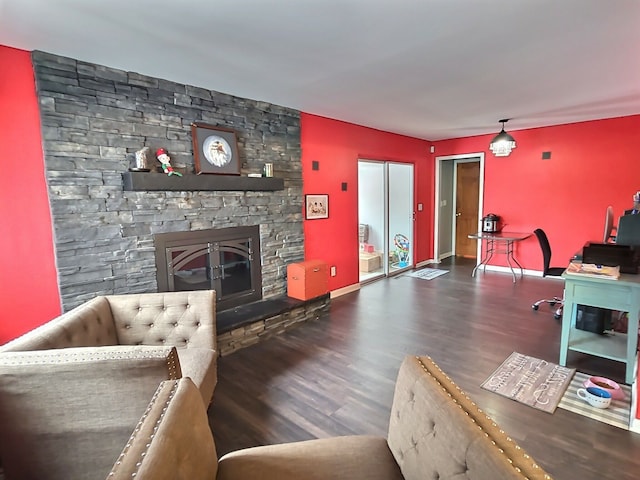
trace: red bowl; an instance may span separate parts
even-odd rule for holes
[[[604,389],[610,392],[613,399],[624,400],[625,394],[619,384],[612,380],[604,377],[594,376],[590,376],[583,384],[585,388],[592,387],[596,387]]]

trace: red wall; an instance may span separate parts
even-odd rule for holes
[[[612,204],[616,218],[633,205],[632,196],[640,187],[640,115],[517,131],[507,129],[515,138],[517,146],[509,157],[494,157],[487,147],[495,134],[434,142],[436,157],[485,151],[484,214],[491,212],[501,215],[506,225],[505,230],[530,232],[539,227],[546,231],[552,247],[552,265],[565,266],[572,254],[580,249],[587,240],[602,241],[606,207]],[[538,242],[533,237],[518,245],[516,255],[526,269],[542,271],[542,259]],[[551,160],[541,160],[542,151],[551,151]],[[504,265],[500,258],[495,264]]]
[[[487,148],[493,134],[435,142],[435,154],[429,154],[429,142],[303,113],[301,119],[302,166],[305,193],[327,193],[330,197],[328,219],[304,221],[305,259],[320,258],[337,267],[337,276],[330,279],[329,289],[335,290],[358,282],[357,197],[357,160],[361,158],[407,162],[415,164],[415,202],[424,204],[423,212],[416,212],[416,236],[415,263],[433,258],[434,157],[480,152],[486,153],[484,212],[495,212],[503,216],[508,229],[527,231],[540,227],[547,231],[552,245],[554,263],[561,265],[588,240],[601,240],[606,206],[613,205],[617,216],[632,205],[631,195],[639,189],[640,115],[519,131],[510,130],[519,145],[508,158],[495,158]],[[3,234],[0,239],[0,344],[60,314],[60,306],[40,133],[39,113],[29,52],[0,46],[0,105],[0,140],[3,147],[4,168],[0,177],[0,210]],[[526,269],[541,270],[541,255],[537,244],[532,237],[518,246],[517,255]],[[551,160],[541,160],[542,151],[552,151]],[[313,160],[321,162],[317,172],[310,167]],[[341,191],[341,182],[348,182],[348,191]]]
[[[302,166],[305,194],[329,194],[329,219],[304,221],[305,259],[319,259],[327,261],[329,265],[337,267],[337,276],[329,279],[329,289],[334,290],[359,282],[358,258],[358,159],[383,160],[411,163],[415,165],[415,187],[414,204],[424,203],[423,211],[418,212],[416,207],[415,237],[416,247],[414,262],[430,259],[432,254],[433,171],[433,160],[428,153],[430,142],[307,114],[301,113],[301,124]],[[312,170],[312,161],[319,161],[320,170]],[[347,191],[341,191],[342,182],[347,182]]]
[[[61,309],[60,305],[52,239],[52,229],[45,178],[38,106],[31,60],[28,52],[0,46],[0,139],[3,166],[0,175],[0,216],[2,233],[0,237],[0,344],[9,340],[58,315]]]

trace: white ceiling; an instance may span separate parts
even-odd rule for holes
[[[510,130],[640,114],[640,0],[107,0],[0,0],[0,44],[28,50],[38,50],[284,106],[310,113],[429,140],[435,140],[498,132],[500,118],[511,118],[506,130]]]

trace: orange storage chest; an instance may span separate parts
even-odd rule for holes
[[[328,268],[326,262],[319,260],[311,260],[302,262],[289,264],[287,267],[287,293],[289,297],[295,298],[301,300],[308,300],[328,293]]]

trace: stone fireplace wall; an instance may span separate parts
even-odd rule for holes
[[[265,299],[286,292],[285,273],[287,263],[303,260],[302,185],[299,112],[283,107],[36,51],[32,54],[40,105],[45,163],[54,232],[56,257],[62,305],[66,311],[99,294],[157,291],[153,234],[239,226],[260,225],[263,289]],[[123,191],[122,174],[133,164],[134,152],[145,146],[168,149],[174,167],[188,175],[195,174],[190,124],[197,121],[232,129],[237,135],[242,174],[261,172],[265,162],[273,162],[274,176],[284,178],[284,190],[272,192],[244,191],[159,191],[155,192]]]

